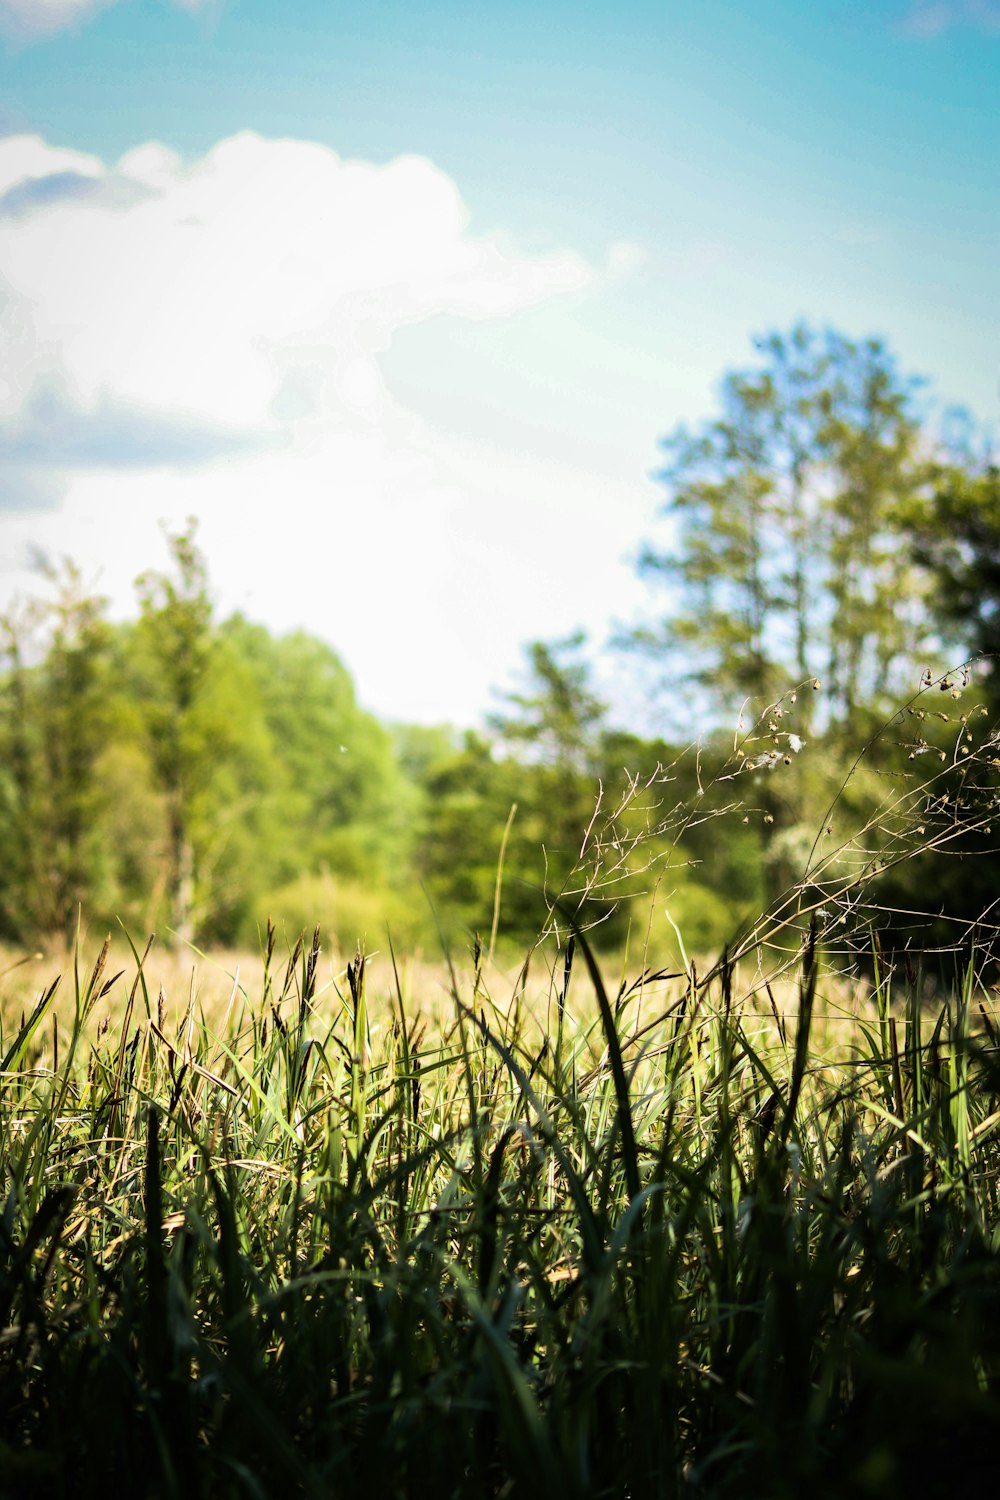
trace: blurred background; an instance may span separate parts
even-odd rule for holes
[[[875,856],[901,831],[876,815],[899,782],[970,758],[948,837],[889,874],[881,905],[900,923],[976,916],[992,898],[991,807],[1000,568],[996,428],[1000,8],[985,0],[580,5],[268,4],[263,0],[0,0],[0,938],[15,945],[114,921],[200,944],[255,946],[269,915],[290,937],[319,919],[346,946],[392,934],[417,947],[484,933],[500,944],[531,938],[561,892],[609,949],[647,939],[651,954],[711,950],[786,889],[810,880],[835,797],[838,838]],[[895,723],[896,709],[973,654],[981,659]],[[928,822],[912,796],[906,810],[918,843]]]

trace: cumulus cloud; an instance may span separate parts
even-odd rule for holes
[[[1000,35],[1000,3],[996,0],[913,0],[903,22],[904,31],[912,35],[922,37],[935,37],[956,28],[963,27]]]
[[[99,158],[68,148],[52,147],[39,136],[11,134],[0,141],[0,195],[5,196],[13,190],[66,174],[97,180],[104,174],[105,168]]]
[[[0,0],[0,33],[14,40],[31,40],[58,32],[83,21],[100,11],[116,4],[119,0]],[[172,0],[179,8],[193,12],[203,9],[212,0]]]
[[[519,446],[498,431],[495,448],[431,426],[388,388],[382,368],[394,338],[410,325],[435,321],[425,334],[429,351],[449,348],[448,320],[506,320],[548,301],[597,289],[642,267],[642,252],[630,244],[613,244],[596,269],[573,251],[525,255],[505,236],[474,234],[457,185],[426,158],[404,157],[380,166],[343,159],[323,145],[241,133],[191,161],[158,143],[146,143],[111,163],[25,135],[0,139],[0,601],[33,588],[30,560],[38,548],[100,570],[101,587],[123,612],[133,603],[131,580],[158,557],[158,523],[197,514],[221,605],[245,609],[278,629],[300,624],[334,640],[382,710],[422,717],[452,713],[456,682],[478,697],[505,671],[523,634],[557,634],[579,611],[577,579],[606,571],[615,542],[605,533],[633,497],[584,463],[559,463],[564,444],[535,435]],[[564,598],[549,560],[581,550],[560,573]],[[510,578],[524,584],[517,611],[510,609]]]
[[[40,390],[57,388],[75,420],[129,410],[226,432],[266,433],[304,422],[383,422],[393,418],[378,364],[400,327],[444,314],[474,319],[504,318],[551,297],[588,286],[594,273],[574,252],[522,257],[469,232],[467,213],[455,184],[428,160],[406,156],[382,166],[343,160],[325,146],[294,140],[268,140],[247,131],[221,142],[203,158],[187,164],[163,145],[145,144],[109,166],[85,154],[50,147],[35,136],[0,139],[0,418],[26,421]]]

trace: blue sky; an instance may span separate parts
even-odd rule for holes
[[[355,674],[362,699],[387,716],[473,722],[518,664],[520,642],[586,627],[597,641],[644,606],[631,559],[655,522],[657,437],[710,411],[719,374],[748,359],[750,335],[800,319],[887,338],[904,371],[930,376],[933,395],[997,427],[1000,229],[1000,4],[989,0],[703,0],[693,3],[338,4],[313,0],[119,0],[0,0],[0,603],[32,586],[31,548],[75,555],[122,612],[135,574],[164,555],[159,523],[198,514],[220,608],[240,607],[278,630],[303,625],[332,641]]]

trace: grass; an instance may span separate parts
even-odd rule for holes
[[[1000,1420],[1000,1044],[989,930],[977,932],[931,991],[913,940],[894,957],[873,937],[863,958],[834,950],[870,928],[880,874],[923,850],[965,858],[995,814],[995,735],[968,709],[954,723],[940,711],[951,754],[914,739],[868,747],[866,768],[884,751],[887,798],[847,839],[833,836],[846,798],[825,813],[801,876],[715,963],[636,972],[612,981],[563,902],[552,900],[543,938],[509,975],[480,946],[438,968],[360,954],[329,968],[317,933],[280,960],[270,926],[262,957],[224,976],[203,962],[190,973],[119,941],[87,968],[74,952],[57,984],[48,960],[0,962],[0,1497],[197,1497],[384,1496],[774,1500],[949,1496],[992,1477]],[[738,795],[787,762],[784,723],[772,705],[716,777],[724,800],[767,819]],[[906,767],[927,753],[935,769],[920,781]],[[677,838],[708,801],[669,824]]]
[[[484,974],[481,958],[447,977],[449,1013],[420,1010],[391,972],[374,986],[363,956],[323,984],[318,937],[278,964],[271,945],[251,996],[237,985],[209,1020],[195,1002],[169,1016],[139,956],[115,979],[104,955],[69,987],[71,1008],[54,1034],[48,985],[31,1012],[3,1025],[0,1112],[5,1180],[0,1239],[0,1494],[85,1497],[116,1485],[127,1495],[739,1496],[944,1495],[991,1468],[1000,1422],[1000,1259],[997,1254],[1000,1025],[974,960],[935,1013],[925,1010],[917,977],[877,971],[870,993],[850,996],[823,973],[814,937],[803,942],[787,1005],[727,961],[705,985],[693,971],[610,989],[582,934],[570,946],[535,953],[541,981]]]

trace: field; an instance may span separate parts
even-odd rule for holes
[[[475,951],[437,965],[324,954],[318,939],[241,964],[131,951],[68,954],[62,983],[51,991],[53,958],[5,968],[0,1109],[5,1177],[0,1236],[0,1494],[83,1497],[117,1489],[134,1496],[841,1496],[945,1495],[991,1473],[1000,1420],[1000,1267],[996,1247],[1000,1072],[989,954],[976,951],[933,993],[914,962],[894,965],[873,950],[867,979],[843,977],[806,930],[797,956],[767,983],[756,954],[711,970],[610,976],[585,941],[539,944],[523,968],[503,971]]]

